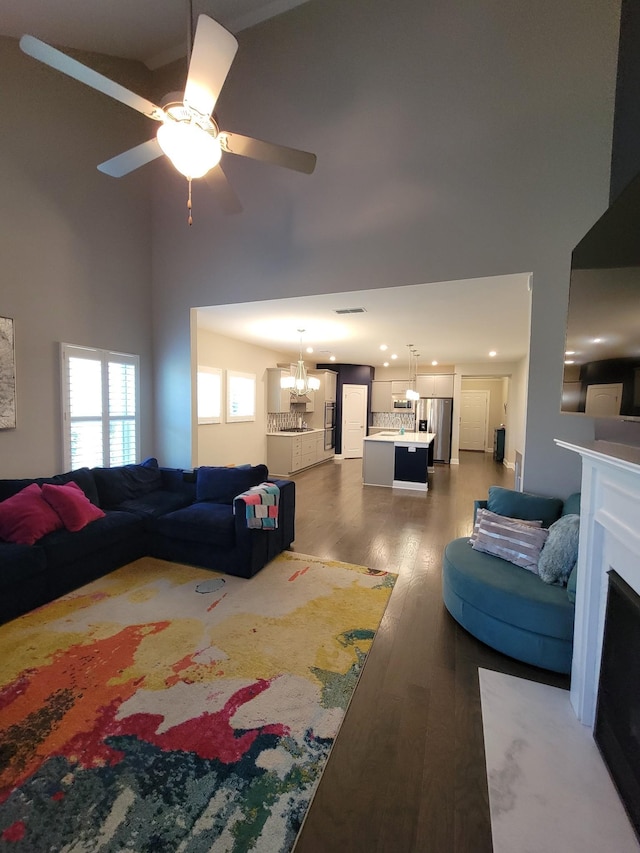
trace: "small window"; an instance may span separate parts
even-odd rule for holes
[[[139,360],[137,355],[118,353],[92,348],[61,344],[62,369],[64,462],[66,468],[75,469],[82,467],[109,467],[137,462],[139,448]]]
[[[256,374],[251,374],[227,370],[227,405],[226,422],[256,421]]]
[[[197,412],[198,424],[205,424],[220,423],[221,417],[222,373],[222,369],[203,366],[198,366],[197,375]]]

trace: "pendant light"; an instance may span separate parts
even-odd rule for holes
[[[305,330],[303,329],[298,329],[300,336],[300,345],[299,358],[293,375],[287,376],[281,378],[281,388],[288,388],[291,392],[292,396],[301,397],[307,396],[310,392],[320,389],[320,381],[317,377],[309,376],[305,366],[302,354],[302,336]]]
[[[418,355],[416,351],[413,348],[413,344],[407,344],[409,351],[409,387],[407,388],[405,396],[407,400],[415,401],[419,399],[419,394],[415,388],[415,381],[412,375],[412,354]],[[417,371],[417,360],[416,362],[416,373]]]

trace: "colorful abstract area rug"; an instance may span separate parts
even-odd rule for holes
[[[145,557],[0,628],[0,849],[17,853],[106,851],[149,851],[274,853],[292,848],[391,593],[396,575],[286,552],[249,581]]]

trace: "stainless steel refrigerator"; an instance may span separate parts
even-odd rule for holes
[[[433,461],[450,463],[451,455],[452,415],[453,398],[421,398],[416,404],[416,429],[437,434],[433,444]]]

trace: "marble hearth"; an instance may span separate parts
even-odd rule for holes
[[[636,592],[640,592],[640,448],[600,441],[579,445],[556,440],[559,446],[580,454],[582,459],[581,520],[573,661],[571,679],[571,703],[578,718],[585,726],[593,727],[595,715],[602,645],[609,570],[614,569]]]

